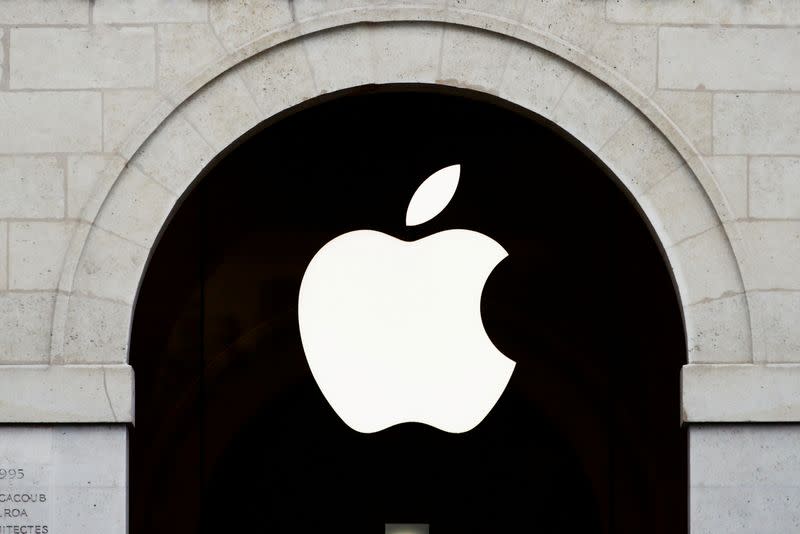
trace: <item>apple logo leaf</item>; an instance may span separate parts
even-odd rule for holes
[[[406,216],[406,226],[415,226],[427,222],[441,212],[448,204],[456,191],[460,174],[460,165],[456,164],[444,168],[436,172],[426,179],[417,189],[410,201]]]

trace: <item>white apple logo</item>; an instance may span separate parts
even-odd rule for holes
[[[302,343],[310,369],[328,403],[345,423],[357,432],[372,433],[403,422],[421,422],[451,433],[467,432],[479,424],[494,406],[506,387],[516,364],[494,346],[484,330],[480,312],[480,302],[484,284],[495,266],[508,255],[497,242],[478,232],[457,229],[440,232],[410,243],[373,230],[357,230],[340,235],[323,246],[309,263],[300,286],[298,316]],[[409,205],[405,224],[416,225],[431,219],[449,203],[458,184],[460,165],[452,165],[433,174],[418,188]]]

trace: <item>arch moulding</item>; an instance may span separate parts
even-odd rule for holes
[[[747,299],[741,274],[748,255],[732,224],[732,214],[713,176],[690,141],[649,97],[596,58],[554,36],[507,19],[455,9],[374,7],[344,11],[289,24],[240,47],[181,87],[165,94],[149,116],[116,151],[117,164],[108,170],[85,207],[63,266],[52,326],[51,365],[31,370],[30,410],[0,410],[2,418],[53,422],[132,421],[133,374],[126,362],[130,328],[136,296],[150,254],[168,218],[201,172],[244,134],[284,110],[321,95],[368,84],[419,83],[466,88],[492,94],[544,117],[573,136],[612,171],[647,220],[671,269],[682,307],[687,336],[687,364],[683,372],[683,420],[696,421],[788,420],[800,416],[800,392],[792,379],[798,372],[797,367],[755,365]],[[741,399],[739,387],[757,388],[767,380],[771,387]],[[74,391],[83,376],[90,386]],[[269,161],[265,161],[264,176],[268,179]],[[560,199],[568,212],[569,199]],[[542,200],[532,198],[531,209]]]

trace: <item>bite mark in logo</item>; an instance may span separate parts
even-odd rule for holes
[[[484,330],[480,309],[481,296],[488,276],[508,254],[498,243],[481,233],[454,228],[409,243],[373,230],[356,230],[336,237],[321,248],[308,265],[301,284],[298,303],[298,318],[303,348],[312,373],[327,401],[346,424],[358,432],[372,433],[403,422],[420,422],[451,433],[469,432],[485,418],[504,391],[516,364],[495,347]],[[450,202],[459,181],[460,165],[449,166],[431,175],[416,191],[409,205],[406,220],[408,227],[421,224],[436,216]]]

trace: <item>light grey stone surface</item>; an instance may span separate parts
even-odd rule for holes
[[[686,24],[743,24],[766,25],[793,25],[800,24],[800,5],[790,1],[750,2],[733,2],[729,0],[695,0],[688,2],[681,0],[608,0],[605,5],[610,20],[631,23]]]
[[[87,534],[92,533],[123,534],[127,532],[127,495],[128,479],[127,456],[127,428],[122,425],[79,426],[75,425],[45,425],[41,426],[0,426],[0,464],[15,470],[15,480],[4,479],[0,484],[6,494],[35,496],[36,502],[16,503],[5,503],[4,508],[24,511],[26,517],[5,519],[0,524],[7,527],[22,526],[20,532],[46,532],[54,534]],[[16,478],[20,469],[23,478]]]
[[[598,32],[591,49],[592,54],[606,64],[611,65],[618,72],[645,94],[651,94],[656,88],[657,67],[656,62],[658,47],[657,37],[659,29],[655,26],[612,26],[608,25]]]
[[[70,239],[74,231],[74,223],[66,223],[59,221],[35,221],[31,222],[10,222],[8,228],[8,235],[10,259],[8,268],[9,288],[13,290],[55,290],[58,286],[61,270]]]
[[[144,247],[151,247],[160,228],[177,200],[175,194],[134,167],[129,166],[124,169],[119,179],[109,192],[102,211],[95,220],[95,225],[127,239]]]
[[[284,0],[239,0],[221,1],[211,0],[209,7],[209,17],[216,33],[227,49],[232,50],[276,28],[287,25],[292,22],[291,3]]]
[[[474,89],[492,93],[497,93],[510,58],[514,43],[510,39],[500,38],[478,30],[455,27],[449,27],[445,30],[442,42],[441,59],[439,70],[439,79],[445,83],[454,81],[469,80],[469,85]]]
[[[191,184],[201,171],[211,160],[215,154],[214,150],[192,126],[181,117],[176,116],[174,120],[169,121],[156,131],[141,148],[135,163],[149,176],[163,185],[171,191],[179,195]]]
[[[800,352],[800,291],[753,291],[748,295],[752,311],[753,321],[755,322],[754,329],[758,334],[756,341],[759,343],[757,354],[763,355],[763,360],[769,362],[785,363],[797,361],[797,356]]]
[[[189,99],[182,108],[182,114],[190,122],[206,141],[218,151],[222,151],[261,121],[262,116],[252,96],[239,76],[231,76],[218,79],[211,82],[202,93]]]
[[[800,93],[719,93],[714,95],[714,151],[719,154],[750,154],[757,155],[780,154],[800,154]]]
[[[133,2],[114,0],[94,0],[93,5],[93,20],[95,24],[120,24],[160,22],[205,22],[207,15],[207,0],[137,0]],[[211,3],[220,3],[216,1]]]
[[[146,87],[155,84],[155,34],[153,28],[96,26],[89,29],[79,28],[16,28],[11,30],[10,85],[11,89],[71,89],[121,87]]]
[[[48,362],[50,339],[49,331],[53,312],[54,296],[52,292],[6,292],[0,294],[0,332],[6,333],[0,337],[0,370],[3,364],[24,363],[36,364]]]
[[[737,218],[748,218],[748,162],[746,156],[710,156],[704,159],[711,169],[719,187],[732,210],[733,215]]]
[[[50,156],[33,157],[27,156],[0,156],[0,217],[15,218],[63,218],[65,201],[63,164],[58,158]]]
[[[268,117],[310,98],[316,94],[315,84],[303,42],[292,41],[259,54],[240,65],[237,69],[238,73],[250,90],[264,117]]]
[[[654,101],[677,125],[693,144],[700,153],[705,154],[712,152],[713,95],[709,92],[660,90],[653,94]]]
[[[692,533],[715,534],[748,534],[752,533],[781,534],[797,531],[800,526],[800,425],[750,425],[744,426],[712,425],[708,426],[691,426],[689,430],[690,471],[690,521]]]
[[[129,304],[133,302],[139,282],[141,272],[147,258],[149,249],[111,232],[95,227],[89,236],[77,267],[74,289],[78,292],[91,296],[124,302]]]
[[[132,311],[129,304],[78,295],[73,295],[68,302],[70,313],[65,328],[65,342],[63,350],[63,361],[69,364],[122,364],[127,361],[128,339]]]
[[[8,223],[4,221],[0,221],[0,290],[4,290],[8,289],[8,265],[9,261],[8,250]]]
[[[652,223],[658,226],[657,230],[663,244],[669,246],[718,226],[719,220],[697,179],[688,167],[682,166],[657,182],[644,193],[640,200],[646,212],[657,213],[659,217]]]
[[[681,373],[682,419],[687,422],[747,422],[800,421],[800,364],[690,364],[684,366]]]
[[[103,149],[107,152],[114,152],[125,142],[134,128],[144,121],[147,117],[164,98],[155,89],[133,89],[131,90],[108,90],[103,92]]]
[[[747,300],[744,294],[732,294],[734,295],[714,299],[704,300],[688,306],[684,311],[689,363],[749,363],[752,359],[752,343]]]
[[[797,273],[800,262],[800,221],[742,221],[737,225],[744,239],[748,244],[752,253],[743,265],[745,278],[749,289],[769,290],[773,289],[800,290],[800,278]]]
[[[202,71],[209,64],[224,57],[225,51],[209,24],[162,24],[158,26],[159,68],[159,85],[166,91],[171,91]]]
[[[684,306],[689,306],[698,302],[730,296],[741,293],[743,289],[738,268],[730,251],[730,245],[726,239],[723,228],[718,226],[677,243],[668,249],[667,253],[674,265],[673,269],[679,285],[683,290],[682,297]]]
[[[7,423],[36,423],[133,422],[133,369],[127,365],[75,365],[1,365],[0,370],[0,421]]]
[[[659,84],[663,88],[718,90],[800,90],[800,62],[795,60],[800,54],[800,34],[798,29],[728,28],[686,28],[664,27],[659,32]]]
[[[576,73],[571,65],[550,53],[535,47],[523,44],[518,44],[513,47],[499,90],[500,96],[546,117],[551,117],[557,105]]]
[[[101,108],[101,94],[95,91],[65,91],[61,92],[0,92],[0,122],[3,126],[0,130],[0,154],[24,153],[81,152],[102,150],[101,143],[102,131]]]
[[[119,175],[123,168],[125,161],[119,156],[112,154],[81,154],[83,155],[70,156],[67,161],[67,217],[71,219],[81,219],[89,222],[94,220],[101,203],[106,197],[97,198],[103,193],[107,193],[110,189],[111,184]]]
[[[380,83],[396,83],[400,82],[435,83],[439,66],[440,50],[444,29],[441,25],[416,24],[411,27],[403,24],[371,28],[370,35],[372,40],[371,44],[375,55],[375,82]]]
[[[84,0],[50,0],[42,1],[20,0],[3,0],[0,12],[0,24],[50,24],[54,25],[61,24],[86,24],[89,20],[89,7]]]
[[[776,158],[762,157],[752,157],[749,163],[749,212],[751,217],[773,219],[800,219],[800,157],[780,157]]]

